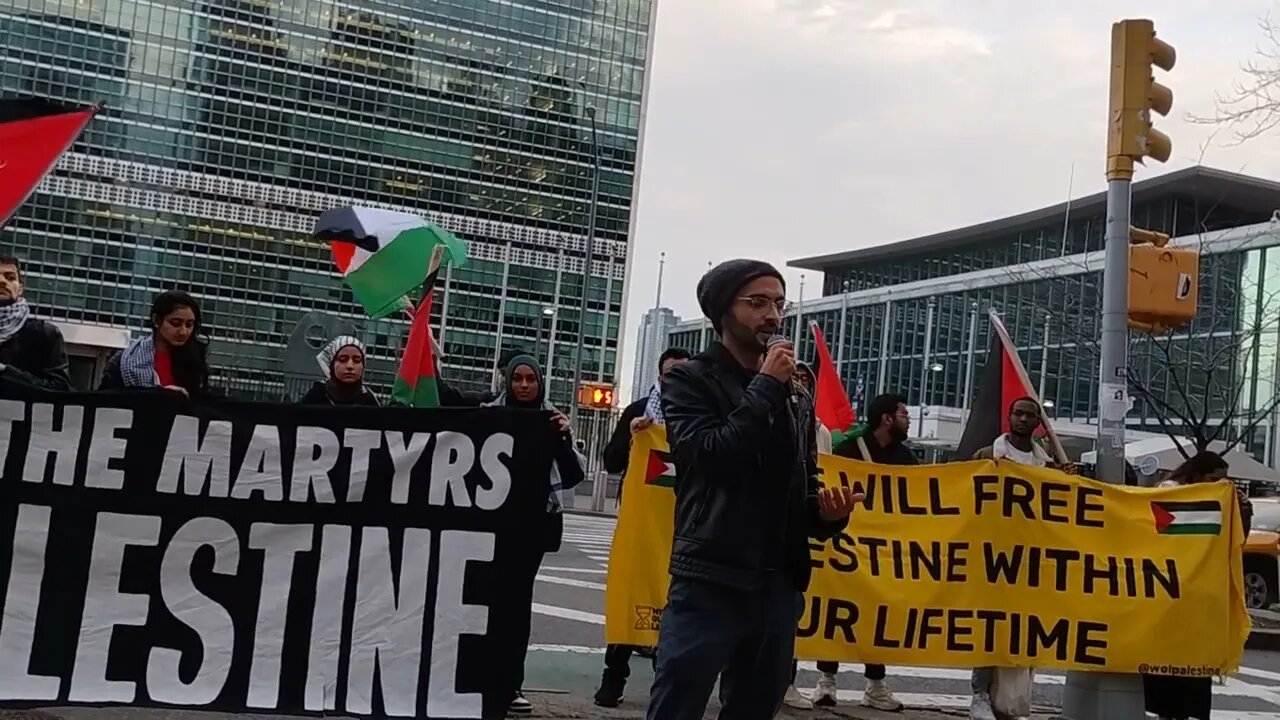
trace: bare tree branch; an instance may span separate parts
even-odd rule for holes
[[[1262,36],[1255,50],[1254,57],[1244,62],[1240,68],[1243,78],[1233,81],[1231,91],[1225,94],[1215,94],[1215,112],[1209,116],[1189,115],[1188,120],[1195,123],[1230,127],[1235,137],[1231,145],[1237,145],[1270,132],[1280,124],[1280,29],[1267,14],[1258,23]]]

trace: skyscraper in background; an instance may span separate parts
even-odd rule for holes
[[[499,352],[506,347],[535,348],[548,305],[558,308],[549,350],[558,404],[568,403],[573,363],[581,361],[585,380],[615,378],[652,22],[652,0],[446,0],[441,2],[200,0],[0,0],[0,92],[106,106],[0,237],[0,246],[25,260],[33,308],[65,328],[81,384],[130,330],[145,328],[152,295],[167,288],[187,289],[202,301],[217,382],[246,396],[280,395],[284,349],[304,314],[315,309],[349,322],[370,345],[370,380],[386,385],[405,334],[403,320],[368,321],[332,267],[329,250],[308,236],[317,213],[353,203],[415,212],[468,240],[472,261],[446,278],[433,306],[444,347],[444,376],[465,387],[488,386]],[[592,263],[583,273],[592,183],[598,157],[600,192]],[[573,358],[578,334],[586,333],[583,358]],[[589,284],[585,311],[578,303],[585,275]]]
[[[658,377],[658,362],[662,352],[666,349],[668,333],[681,321],[671,308],[655,307],[648,310],[643,317],[637,335],[636,361],[631,398],[633,401],[648,393]]]

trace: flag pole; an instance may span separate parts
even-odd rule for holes
[[[1025,387],[1034,395],[1036,392],[1027,372],[1019,356],[1008,332],[995,309],[989,309],[988,314],[994,330],[1002,342],[1006,352],[1010,358],[1015,372]],[[1036,395],[1035,400],[1041,408],[1041,421],[1044,426],[1057,462],[1061,464],[1065,464],[1070,462],[1049,418],[1043,411],[1042,399]]]

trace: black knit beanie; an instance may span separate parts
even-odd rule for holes
[[[769,263],[752,259],[732,259],[724,262],[710,269],[701,279],[696,288],[697,299],[704,314],[710,321],[717,334],[721,329],[721,320],[732,304],[737,294],[744,285],[758,278],[768,276],[775,277],[782,283],[785,291],[785,281],[779,271]]]

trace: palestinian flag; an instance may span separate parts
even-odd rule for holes
[[[815,413],[817,418],[833,435],[837,432],[844,433],[856,423],[856,416],[824,339],[824,335],[816,322],[811,322],[811,329],[815,339],[817,359],[817,369],[815,389]]]
[[[0,228],[4,225],[29,196],[58,159],[73,143],[97,111],[97,107],[85,108],[64,106],[47,100],[24,98],[20,99],[0,99]]]
[[[991,446],[997,437],[1009,431],[1009,409],[1016,400],[1029,397],[1035,399],[1038,394],[1022,380],[1023,375],[1018,370],[1021,364],[1016,355],[1016,348],[1006,347],[999,333],[993,331],[990,348],[979,383],[978,392],[972,403],[967,421],[957,448],[957,456],[962,459],[971,458],[978,450]],[[1043,424],[1036,432],[1036,436],[1044,436]]]
[[[676,477],[675,467],[672,462],[670,453],[651,449],[646,465],[644,478],[646,485],[674,488]]]
[[[379,319],[409,308],[405,296],[423,283],[435,248],[443,246],[447,262],[460,266],[466,262],[466,244],[453,235],[413,214],[374,208],[347,207],[327,211],[318,218],[314,235],[317,239],[329,241],[335,263],[355,298],[372,318]]]
[[[1223,511],[1219,501],[1194,501],[1190,502],[1150,502],[1156,533],[1164,535],[1217,535],[1221,533]]]
[[[391,396],[391,404],[395,405],[422,408],[440,407],[439,391],[436,376],[436,364],[430,322],[432,299],[435,281],[439,267],[427,278],[424,296],[414,313],[407,342],[393,386]]]

